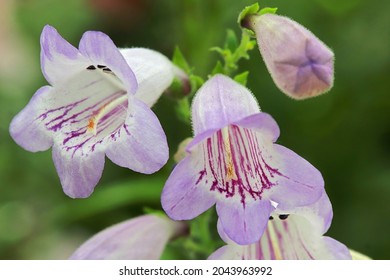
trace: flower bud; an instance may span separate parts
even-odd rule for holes
[[[260,52],[271,75],[275,83],[280,90],[289,96],[295,99],[303,99],[316,96],[326,92],[333,87],[334,73],[334,54],[329,48],[312,33],[304,27],[296,22],[286,17],[268,13],[261,15],[250,15],[243,21],[245,26],[253,30],[256,36]]]

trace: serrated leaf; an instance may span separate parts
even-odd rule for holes
[[[244,86],[246,86],[249,73],[249,71],[244,71],[246,72],[243,72],[239,74],[237,74],[234,78],[235,81],[243,85]]]
[[[178,46],[176,46],[173,55],[172,62],[177,66],[183,70],[187,73],[190,73],[191,71],[191,69],[189,65],[184,56],[180,50]]]

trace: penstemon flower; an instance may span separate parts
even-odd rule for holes
[[[286,17],[268,13],[261,15],[249,15],[243,22],[244,26],[249,28],[255,32],[260,52],[268,69],[275,83],[282,92],[295,99],[303,99],[316,96],[326,92],[333,86],[334,74],[334,54],[330,49],[311,32],[301,25],[294,21]]]
[[[287,213],[278,211],[273,212],[269,219],[267,227],[260,240],[252,244],[244,246],[239,245],[230,240],[226,235],[220,223],[218,223],[218,230],[221,237],[228,245],[223,246],[210,255],[209,259],[244,259],[242,260],[269,259],[276,260],[287,259],[351,259],[351,255],[347,247],[341,243],[329,237],[324,237],[323,234],[329,229],[333,215],[331,204],[328,197],[324,191],[320,199],[312,205],[297,208]]]
[[[311,204],[319,199],[324,188],[324,182],[320,172],[305,160],[290,150],[274,143],[279,135],[279,128],[271,116],[261,112],[256,101],[249,90],[226,76],[216,75],[205,83],[195,96],[192,106],[192,115],[194,139],[187,147],[188,154],[175,168],[165,184],[162,194],[162,205],[168,216],[176,220],[192,219],[216,204],[216,209],[223,228],[227,235],[238,244],[250,244],[259,240],[275,207],[282,210]]]
[[[69,196],[75,198],[88,197],[100,179],[104,167],[105,155],[116,164],[143,173],[153,173],[160,169],[168,160],[168,148],[165,135],[157,118],[150,108],[173,80],[175,68],[165,56],[152,50],[136,48],[119,50],[108,36],[100,32],[89,31],[83,34],[78,50],[61,37],[53,27],[46,25],[41,34],[41,64],[43,74],[51,85],[42,87],[36,92],[28,104],[13,120],[10,126],[10,134],[16,142],[26,150],[34,152],[46,150],[53,146],[53,158],[64,192]]]
[[[159,259],[168,241],[185,233],[186,227],[185,223],[171,221],[167,218],[154,215],[143,215],[109,227],[98,233],[89,239],[78,248],[69,259],[102,259],[111,260],[115,259],[142,260],[146,259],[151,260]]]

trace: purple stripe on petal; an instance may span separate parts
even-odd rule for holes
[[[33,152],[48,150],[53,144],[51,133],[46,130],[43,122],[39,117],[39,115],[42,110],[42,102],[50,93],[52,89],[50,86],[46,86],[39,89],[34,95],[27,106],[17,115],[13,119],[10,125],[10,134],[17,144],[27,150]]]
[[[99,180],[102,174],[104,166],[104,152],[97,152],[86,154],[72,153],[54,144],[53,149],[53,160],[64,191],[67,195],[73,198],[84,198],[90,196]]]
[[[165,134],[156,116],[147,105],[131,97],[132,116],[128,115],[124,124],[115,136],[113,140],[108,139],[106,153],[108,158],[118,165],[129,168],[135,171],[148,174],[153,173],[160,169],[167,161],[169,156],[168,147]]]
[[[197,147],[192,149],[192,153],[203,153],[205,177],[200,180],[208,180],[212,182],[210,190],[219,193],[221,197],[238,199],[244,205],[249,201],[261,200],[264,191],[278,184],[279,177],[285,176],[276,169],[269,166],[273,164],[272,157],[269,150],[272,146],[272,142],[258,132],[244,128],[240,128],[234,124],[216,132]]]
[[[208,191],[210,182],[201,180],[198,179],[204,176],[199,160],[199,159],[192,157],[187,157],[177,165],[169,177],[162,192],[161,199],[162,206],[165,211],[172,219],[179,220],[186,220],[191,219],[199,215],[211,207],[215,204],[215,198],[213,194]]]

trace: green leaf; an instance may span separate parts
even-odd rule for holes
[[[254,3],[253,5],[245,7],[241,12],[239,15],[238,19],[238,23],[241,27],[241,23],[248,14],[257,14],[260,8],[260,7],[258,3]]]
[[[175,65],[179,67],[187,73],[190,73],[191,71],[191,69],[188,63],[184,57],[184,56],[180,50],[178,46],[176,46],[174,51],[172,61]]]
[[[243,72],[239,74],[237,74],[234,78],[235,81],[243,85],[244,86],[246,86],[249,73],[249,71],[244,71],[246,72]]]
[[[225,45],[225,49],[229,49],[232,53],[236,50],[239,44],[238,39],[235,32],[233,30],[229,29],[228,28],[227,33]]]

